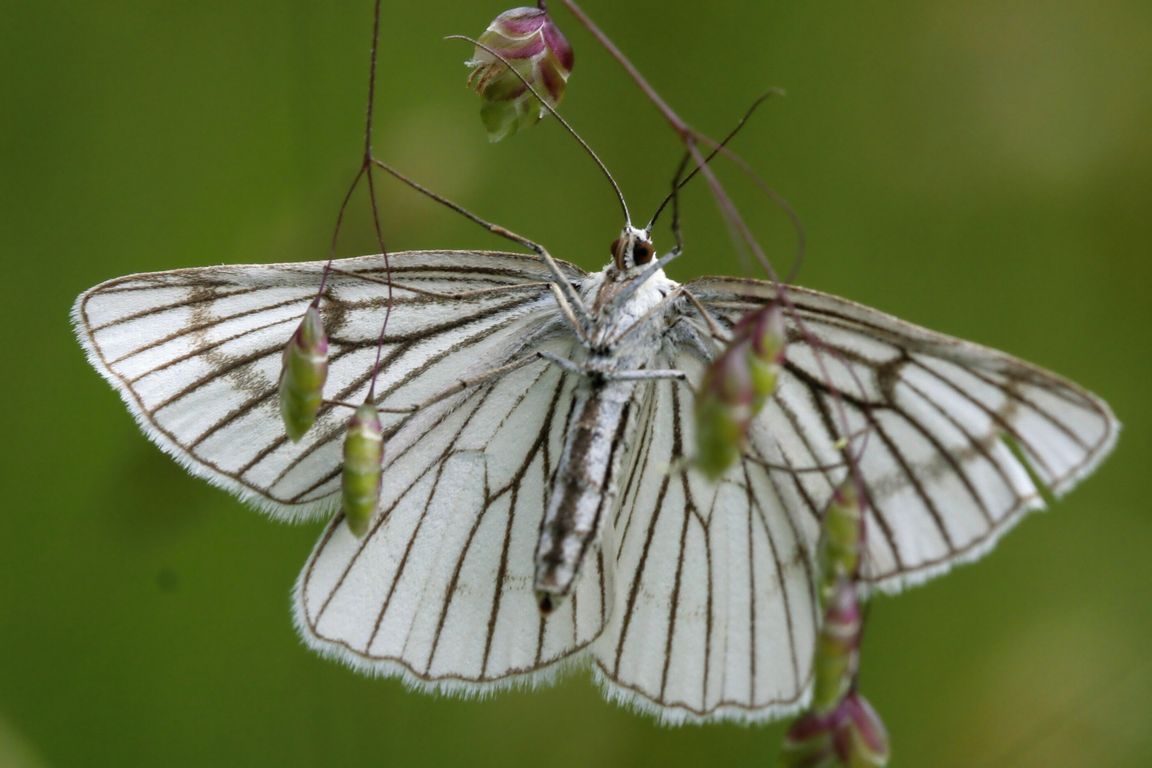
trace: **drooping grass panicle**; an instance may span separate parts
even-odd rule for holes
[[[865,538],[864,497],[856,485],[858,479],[852,472],[834,494],[823,515],[819,548],[819,591],[824,618],[817,636],[813,667],[812,701],[809,710],[795,721],[788,731],[779,759],[780,768],[862,768],[886,765],[889,757],[888,735],[879,716],[858,690],[860,647],[865,617],[859,581]]]

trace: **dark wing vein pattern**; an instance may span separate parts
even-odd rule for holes
[[[277,389],[281,351],[318,288],[324,264],[320,263],[211,267],[132,276],[105,282],[79,297],[73,311],[77,332],[95,367],[119,392],[149,437],[193,472],[253,502],[276,517],[298,519],[325,514],[335,506],[343,429],[349,412],[339,408],[324,408],[315,427],[296,445],[287,439],[279,417]],[[390,255],[395,305],[383,348],[384,372],[377,384],[378,403],[395,407],[411,405],[454,383],[463,372],[478,373],[531,336],[547,336],[557,318],[547,270],[536,257],[486,252],[404,252]],[[372,256],[335,261],[321,309],[331,342],[327,398],[359,403],[366,393],[387,297],[384,258]],[[571,265],[561,265],[573,281],[585,274]],[[394,432],[400,416],[385,416],[385,429]]]
[[[601,559],[594,555],[582,570],[573,595],[546,617],[539,612],[533,590],[534,555],[548,492],[562,447],[575,379],[548,361],[539,360],[476,388],[462,398],[428,408],[396,434],[397,442],[419,449],[399,448],[385,468],[385,487],[377,520],[363,540],[351,536],[339,515],[329,525],[296,586],[296,619],[306,643],[367,672],[400,676],[413,685],[473,692],[534,678],[592,642],[602,631],[610,606],[605,604],[607,575]],[[573,355],[571,339],[537,345],[565,358]]]
[[[784,460],[778,449],[770,446],[760,461],[747,457],[715,485],[692,470],[685,471],[681,459],[694,443],[691,391],[677,381],[650,383],[630,469],[622,485],[620,506],[606,539],[605,550],[616,552],[614,610],[604,634],[593,646],[597,674],[609,696],[673,722],[721,718],[744,720],[771,719],[802,706],[808,687],[816,619],[808,540],[792,515],[802,505],[788,473],[768,469]],[[660,364],[687,372],[697,382],[707,360],[685,345],[678,354],[672,349]]]
[[[429,404],[413,416],[383,415],[387,444],[380,510],[363,540],[350,535],[339,514],[330,522],[295,587],[295,619],[307,644],[369,673],[401,676],[416,686],[479,692],[513,682],[538,682],[565,661],[588,654],[608,695],[670,720],[769,719],[805,705],[818,617],[813,564],[821,514],[846,475],[845,450],[857,450],[870,509],[865,578],[893,590],[980,555],[1029,510],[1043,506],[1037,481],[1061,495],[1098,464],[1114,443],[1118,425],[1102,400],[1062,378],[996,351],[920,328],[846,300],[798,288],[788,289],[816,348],[790,319],[788,355],[777,392],[752,427],[745,455],[718,483],[709,483],[682,462],[694,444],[691,388],[661,379],[635,386],[636,429],[626,440],[616,504],[598,547],[590,551],[570,599],[542,617],[533,594],[534,555],[542,517],[565,438],[578,377],[533,354],[541,350],[569,360],[579,356],[549,288],[549,274],[535,257],[475,252],[409,252],[391,256],[395,306],[384,345],[376,402],[387,407],[412,406],[488,368],[523,359],[517,369]],[[73,309],[78,333],[96,367],[118,390],[149,436],[193,471],[283,517],[297,519],[332,509],[339,491],[340,443],[347,412],[329,408],[299,445],[287,441],[276,409],[280,351],[313,296],[322,263],[185,270],[111,280],[82,295]],[[337,261],[321,308],[331,341],[329,398],[358,403],[367,393],[387,293],[382,257]],[[743,314],[776,298],[770,283],[707,277],[688,286],[721,324],[731,327]],[[654,365],[682,370],[696,383],[713,352],[691,323],[671,323]],[[585,273],[562,264],[573,283]]]
[[[861,467],[871,508],[865,576],[883,589],[897,589],[984,554],[1025,512],[1044,506],[1035,477],[1056,495],[1063,494],[1097,465],[1113,446],[1119,425],[1103,401],[1069,381],[998,351],[935,333],[846,300],[799,288],[788,288],[799,315],[822,350],[813,349],[792,322],[786,366],[777,391],[752,435],[752,456],[778,449],[784,462],[797,470],[788,479],[801,502],[793,513],[806,541],[815,542],[820,517],[833,489],[843,480],[842,414],[856,449],[862,448]],[[707,277],[688,286],[723,323],[732,325],[742,314],[774,298],[774,287],[764,282]]]

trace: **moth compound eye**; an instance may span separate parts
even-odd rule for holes
[[[633,261],[635,265],[644,265],[650,262],[654,254],[654,250],[650,242],[640,241],[633,246]]]

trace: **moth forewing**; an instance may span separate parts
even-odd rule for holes
[[[862,575],[884,589],[900,589],[982,555],[1029,510],[1044,506],[1039,482],[1061,496],[1103,459],[1114,445],[1119,426],[1106,403],[1070,381],[994,350],[930,331],[858,304],[810,290],[788,287],[796,310],[835,367],[819,367],[817,351],[796,332],[778,389],[762,420],[768,429],[753,438],[750,451],[778,445],[792,467],[830,466],[846,457],[834,410],[842,406],[852,428],[868,438],[859,460],[870,507],[868,547]],[[723,322],[732,324],[746,311],[774,298],[778,290],[764,282],[708,277],[688,285]],[[842,476],[842,472],[796,472],[795,481],[803,490],[804,512],[816,521]],[[1005,437],[1021,447],[1019,455],[1007,448]]]
[[[72,311],[77,334],[93,365],[117,390],[149,438],[190,470],[282,519],[300,520],[327,514],[334,508],[338,487],[342,426],[348,414],[323,407],[316,427],[297,445],[286,439],[275,402],[282,346],[313,296],[325,263],[214,267],[131,276],[108,281],[80,295]],[[396,322],[381,351],[387,364],[378,387],[380,407],[410,406],[485,363],[476,354],[535,332],[532,323],[560,322],[553,309],[549,272],[535,257],[488,252],[410,252],[391,254]],[[328,392],[330,400],[348,400],[366,393],[387,295],[381,280],[387,269],[382,256],[337,261],[321,308],[332,342]],[[569,264],[559,266],[571,280],[586,274]],[[393,414],[384,426],[394,426],[401,420]]]

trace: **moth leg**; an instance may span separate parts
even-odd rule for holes
[[[574,332],[585,346],[589,346],[591,342],[588,329],[588,326],[578,321],[573,312],[572,307],[561,289],[555,283],[551,283],[550,287],[558,306]]]
[[[729,338],[729,334],[715,319],[709,311],[691,291],[686,286],[682,286],[678,289],[688,300],[704,320],[713,339],[720,342],[727,342]]]
[[[540,352],[535,352],[500,366],[489,369],[473,376],[458,379],[455,383],[435,394],[417,403],[408,406],[378,407],[380,413],[411,414],[426,408],[440,401],[483,383],[491,379],[500,377],[539,359],[547,354]]]
[[[379,413],[411,414],[426,408],[436,403],[494,378],[498,378],[537,360],[544,359],[557,365],[568,372],[588,376],[589,371],[576,363],[548,352],[538,350],[503,365],[486,370],[476,375],[459,379],[453,384],[437,393],[415,404],[404,406],[379,407]]]
[[[687,381],[687,374],[682,371],[671,369],[649,369],[618,371],[604,371],[584,366],[546,351],[536,351],[535,356],[550,361],[569,373],[591,378],[596,378],[606,381],[657,380],[670,380]]]
[[[653,307],[646,312],[633,323],[616,335],[611,343],[617,344],[638,328],[645,327],[650,317],[655,314],[664,311],[668,304],[675,302],[683,294],[701,312],[709,326],[709,334],[715,339],[722,341],[727,341],[727,334],[722,328],[711,316],[695,296],[690,293],[684,286],[678,286]]]
[[[684,371],[673,369],[641,369],[643,370],[621,371],[599,374],[604,380],[613,381],[671,380],[685,382],[689,381],[687,375]]]
[[[655,314],[663,312],[666,308],[668,304],[675,300],[678,292],[674,291],[647,311],[634,322],[630,325],[626,327],[611,339],[610,343],[614,345],[618,344],[629,335],[634,332],[639,328],[647,327],[649,319]]]
[[[521,244],[537,253],[544,261],[553,275],[555,283],[574,308],[579,319],[579,325],[573,325],[574,330],[586,337],[593,323],[587,308],[578,294],[555,260],[544,247],[499,226],[492,225],[491,231]]]
[[[506,228],[488,221],[466,209],[462,206],[432,191],[380,160],[373,158],[374,164],[411,188],[463,216],[493,234],[516,243],[534,252],[542,258],[552,274],[554,280],[574,307],[583,327],[577,331],[585,331],[591,326],[591,319],[585,306],[568,279],[548,251],[541,245]]]
[[[590,374],[590,370],[572,361],[549,352],[545,351],[538,351],[534,353],[534,358],[544,359],[555,364],[566,372],[577,375],[586,376]]]

